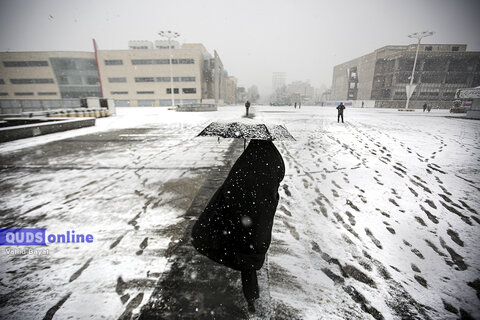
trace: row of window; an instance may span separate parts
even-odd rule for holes
[[[135,77],[135,82],[170,82],[172,78],[168,77]],[[196,81],[196,77],[173,77],[173,81],[176,82],[194,82]],[[125,83],[127,82],[127,78],[125,77],[109,77],[108,79],[109,83]]]
[[[182,88],[182,93],[185,94],[196,94],[196,88]],[[110,93],[113,95],[127,95],[128,93],[128,91],[111,91]],[[154,91],[136,91],[137,94],[154,94]],[[179,88],[174,88],[174,93],[177,94],[179,93]],[[171,94],[171,88],[167,88],[166,91],[167,94]]]
[[[54,83],[54,80],[50,78],[45,78],[31,79],[25,78],[23,79],[10,79],[11,84],[47,84]]]
[[[40,67],[49,66],[49,65],[48,61],[3,61],[4,68],[5,67]]]
[[[35,94],[32,92],[15,92],[14,95],[17,96],[32,96]],[[38,92],[37,94],[40,96],[50,96],[57,95],[57,92]],[[8,96],[9,94],[5,92],[0,92],[0,96]]]
[[[170,64],[170,60],[172,60],[172,64],[194,64],[194,59],[131,59],[131,64],[134,65],[145,65],[166,64]],[[123,60],[119,59],[111,59],[107,60],[108,59],[104,60],[105,65],[123,65]]]
[[[170,82],[172,78],[168,77],[135,77],[135,82]],[[176,82],[195,82],[197,78],[193,77],[173,77],[173,81]]]
[[[451,49],[452,52],[456,52],[459,51],[459,47],[457,46],[453,46]],[[431,51],[433,50],[433,46],[426,46],[425,49],[425,51]]]
[[[158,100],[148,99],[139,99],[135,101],[137,101],[137,105],[140,106],[150,106],[148,107],[157,106],[159,102],[160,107],[161,106],[170,106],[171,104],[171,100],[169,99],[162,99]],[[175,99],[174,103],[176,104],[174,105],[185,104],[194,104],[198,103],[197,99],[184,99],[180,100]],[[115,99],[115,105],[119,107],[128,107],[132,104],[130,100],[119,100]]]
[[[170,64],[170,60],[172,60],[172,64],[194,64],[194,59],[183,58],[185,59],[131,59],[132,65],[141,65],[164,64]],[[49,62],[47,61],[3,61],[4,67],[49,67]],[[123,60],[119,59],[110,59],[105,61],[104,59],[105,65],[123,65]],[[65,59],[68,60],[73,60],[71,59]],[[94,64],[91,65],[94,66]]]
[[[10,79],[11,84],[51,84],[55,83],[54,79],[48,78],[40,78],[38,79]],[[139,83],[146,82],[168,82],[172,81],[170,77],[135,77],[135,82]],[[63,76],[59,76],[59,84],[83,84],[82,78],[78,76],[76,77],[73,76],[69,77]],[[197,77],[173,77],[173,82],[195,82]],[[109,83],[127,83],[127,77],[109,77],[108,79]],[[91,85],[98,84],[99,81],[97,77],[87,77],[85,83]],[[0,85],[6,84],[4,80],[0,78]]]

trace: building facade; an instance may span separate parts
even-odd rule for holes
[[[406,87],[409,83],[413,67],[417,44],[405,46],[386,46],[366,55],[334,67],[331,98],[335,100],[377,100],[376,105],[381,106],[401,107],[406,99]],[[445,102],[449,104],[454,98],[456,90],[460,88],[480,86],[480,52],[466,51],[467,45],[449,44],[420,44],[414,78],[415,89],[410,100],[415,105],[422,104],[426,102]]]
[[[95,52],[6,52],[0,53],[0,99],[59,99],[97,97],[113,99],[117,106],[170,106],[172,95],[171,91],[173,79],[173,93],[175,105],[200,103],[204,100],[214,101],[221,104],[224,100],[233,103],[236,83],[227,76],[217,52],[213,56],[200,44],[186,44],[180,45],[173,40],[171,48],[166,41],[151,42],[147,41],[130,41],[128,50],[95,50]],[[172,72],[173,78],[169,77]]]
[[[294,97],[294,102],[306,104],[313,104],[314,96],[314,92],[315,90],[313,86],[307,81],[308,82],[299,81],[295,81],[287,85],[286,90],[289,95],[293,97]]]
[[[63,99],[83,97],[95,97],[101,94],[99,78],[94,53],[86,52],[10,52],[6,53],[2,52],[0,56],[0,99]]]
[[[273,72],[272,77],[272,86],[273,92],[284,87],[286,83],[286,73],[284,72]]]

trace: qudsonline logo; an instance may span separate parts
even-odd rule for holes
[[[43,228],[8,228],[4,229],[0,229],[0,246],[45,246],[49,243],[92,243],[94,239],[92,234],[86,234],[76,233],[75,230],[70,230],[63,233],[47,233],[47,230]]]

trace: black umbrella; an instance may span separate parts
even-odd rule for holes
[[[252,139],[272,141],[285,140],[295,140],[285,127],[281,125],[271,125],[260,123],[254,123],[232,122],[229,123],[213,122],[202,131],[197,136],[214,136],[226,138],[235,138]]]

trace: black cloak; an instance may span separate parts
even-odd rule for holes
[[[271,232],[275,213],[279,198],[278,190],[280,183],[284,178],[285,168],[282,157],[272,141],[256,140],[251,140],[247,148],[236,161],[224,183],[215,193],[193,227],[192,234],[192,244],[200,253],[219,263],[236,270],[259,270],[262,266],[271,241]]]

